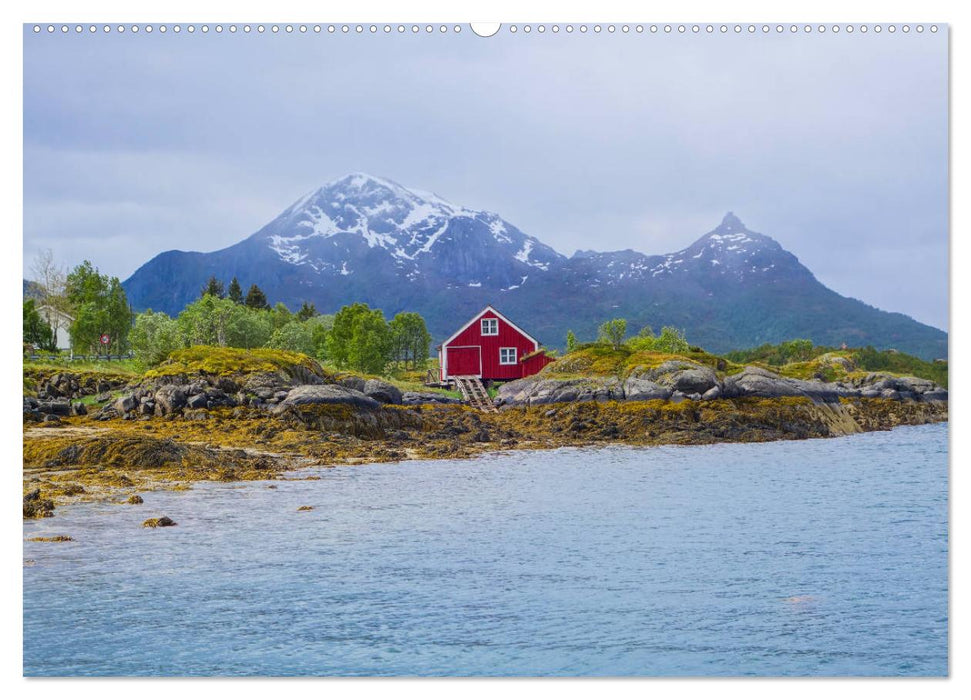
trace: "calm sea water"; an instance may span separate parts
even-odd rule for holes
[[[24,594],[24,670],[26,675],[429,675],[943,675],[948,673],[947,425],[939,424],[836,439],[705,447],[605,448],[506,453],[465,461],[429,461],[318,470],[321,480],[232,484],[202,483],[189,492],[146,493],[143,506],[87,505],[61,508],[54,519],[24,524],[26,536],[69,533],[75,543],[25,543]],[[163,515],[178,521],[177,528],[142,529],[144,518]]]

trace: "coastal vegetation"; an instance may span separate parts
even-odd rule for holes
[[[51,517],[59,504],[91,499],[139,505],[153,489],[188,489],[193,482],[302,478],[291,472],[309,466],[468,456],[490,450],[535,449],[620,442],[633,445],[700,444],[823,437],[947,419],[946,365],[870,348],[826,348],[801,340],[718,356],[694,345],[675,327],[645,328],[628,338],[625,318],[606,321],[596,342],[581,343],[570,332],[566,352],[532,376],[488,388],[500,412],[484,413],[461,404],[455,392],[423,385],[430,339],[421,315],[402,312],[387,322],[382,312],[359,302],[322,317],[310,303],[294,313],[281,304],[247,303],[237,279],[223,297],[221,285],[210,280],[203,295],[174,318],[148,311],[138,315],[128,338],[136,358],[123,362],[61,363],[52,360],[24,363],[24,518]],[[82,271],[92,289],[112,289],[87,268]]]

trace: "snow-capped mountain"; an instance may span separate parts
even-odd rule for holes
[[[399,277],[415,280],[423,276],[440,278],[452,285],[506,289],[517,287],[531,272],[546,271],[563,257],[535,238],[527,235],[495,214],[457,206],[434,194],[411,190],[389,180],[355,172],[301,198],[252,238],[264,242],[283,262],[321,274],[353,275],[365,259],[369,265],[384,263]]]
[[[625,317],[631,330],[672,324],[685,330],[690,340],[717,352],[804,336],[820,343],[893,347],[926,357],[946,357],[947,335],[902,315],[883,312],[827,289],[790,253],[771,237],[751,231],[732,212],[726,215],[719,226],[679,252],[653,256],[632,250],[608,252],[580,251],[567,258],[493,213],[458,206],[435,194],[410,189],[384,178],[354,172],[303,196],[260,230],[229,248],[209,253],[170,251],[153,258],[123,284],[135,309],[151,308],[174,314],[196,298],[210,275],[227,282],[235,275],[244,287],[257,283],[271,300],[296,308],[304,301],[312,301],[321,312],[332,313],[345,304],[360,301],[382,309],[388,317],[404,309],[421,312],[435,338],[442,339],[486,304],[493,304],[552,347],[560,346],[570,328],[582,339],[595,337],[597,325],[608,318]]]

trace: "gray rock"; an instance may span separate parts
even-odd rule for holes
[[[189,397],[186,403],[187,408],[192,409],[196,409],[207,408],[208,400],[205,394],[200,393]]]
[[[197,409],[195,410],[186,410],[183,415],[186,420],[205,420],[209,419],[210,415],[207,410],[203,409]]]
[[[433,392],[403,392],[401,402],[404,405],[441,404],[458,404],[462,403],[461,399],[456,398]]]
[[[624,400],[624,387],[616,377],[577,379],[544,379],[528,378],[506,383],[500,387],[497,404],[503,406],[532,405],[594,401]]]
[[[212,389],[206,392],[205,396],[207,400],[207,406],[210,408],[221,406],[230,407],[235,407],[237,403],[236,399],[219,389]]]
[[[633,376],[627,379],[623,385],[624,397],[630,401],[646,401],[658,399],[665,400],[669,398],[672,392],[671,389],[660,385],[653,381],[645,378]]]
[[[183,387],[176,385],[169,384],[161,387],[156,391],[154,399],[156,408],[156,413],[160,415],[169,415],[183,408],[186,404],[187,399]]]
[[[286,398],[274,408],[274,412],[280,412],[289,407],[306,406],[318,404],[345,404],[367,409],[374,409],[380,406],[379,402],[361,392],[338,385],[305,385],[296,387],[290,391]]]
[[[701,396],[702,400],[712,400],[720,398],[721,394],[721,387],[716,385],[707,391]]]
[[[148,400],[142,402],[139,406],[138,410],[139,414],[149,416],[154,414],[156,405],[153,400]]]
[[[187,386],[185,391],[188,396],[192,396],[204,393],[209,387],[207,383],[200,381],[194,381]]]
[[[337,383],[341,386],[352,389],[356,391],[364,393],[366,382],[363,378],[355,376],[346,376],[337,380]]]
[[[671,374],[671,388],[676,391],[680,391],[686,394],[703,394],[712,388],[718,386],[717,376],[713,370],[707,367],[700,367],[696,369],[687,369]]]
[[[226,394],[234,394],[239,391],[239,387],[237,383],[228,377],[220,377],[215,380],[214,385],[216,389]]]
[[[748,366],[740,373],[726,378],[723,385],[723,396],[730,398],[744,396],[774,397],[791,396],[805,396],[806,394],[795,380],[784,378],[770,371],[755,366]]]
[[[921,395],[921,399],[925,401],[939,401],[948,402],[948,391],[939,388],[933,391],[927,391]]]
[[[51,401],[46,401],[38,402],[36,410],[43,414],[47,415],[62,416],[66,417],[71,415],[71,405],[69,401],[65,400],[55,400]]]
[[[138,403],[133,394],[128,394],[117,398],[112,405],[119,413],[123,414],[133,410],[137,407]]]
[[[388,382],[377,379],[369,379],[364,383],[363,393],[380,402],[386,404],[402,404],[402,392],[396,387]]]
[[[78,416],[82,416],[87,415],[88,411],[86,406],[82,403],[76,403],[71,405],[73,415]]]

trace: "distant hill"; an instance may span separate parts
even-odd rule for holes
[[[904,315],[883,311],[839,294],[822,285],[805,266],[770,237],[750,231],[733,213],[725,216],[720,225],[683,250],[663,255],[648,255],[630,250],[609,252],[580,251],[568,258],[493,213],[456,206],[433,194],[408,189],[388,180],[358,173],[341,178],[301,198],[262,229],[231,247],[209,253],[166,251],[146,263],[123,283],[133,307],[176,313],[196,297],[210,275],[228,282],[235,274],[245,287],[256,282],[271,299],[295,308],[307,299],[323,312],[332,312],[348,302],[363,301],[392,315],[405,309],[421,312],[438,342],[487,304],[495,306],[550,347],[562,346],[568,328],[582,339],[593,339],[600,321],[624,316],[632,333],[644,326],[672,325],[684,329],[690,341],[717,352],[806,337],[817,344],[894,348],[927,359],[947,356],[947,334]]]
[[[43,296],[41,287],[38,283],[27,279],[23,279],[23,300],[32,299],[39,300]]]

